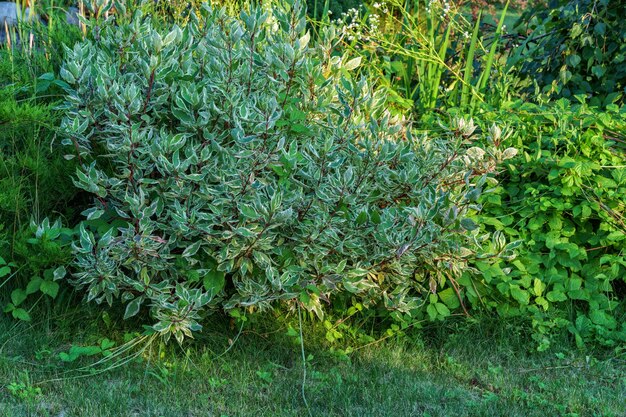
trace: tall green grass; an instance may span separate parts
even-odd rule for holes
[[[420,115],[442,107],[458,107],[468,114],[472,114],[480,103],[492,100],[494,90],[486,88],[497,63],[500,50],[503,24],[508,8],[508,3],[501,12],[496,30],[493,34],[485,34],[482,16],[472,23],[462,9],[455,9],[453,4],[449,10],[440,9],[436,2],[428,8],[429,3],[422,0],[392,0],[389,4],[390,12],[379,17],[384,21],[378,31],[372,31],[368,41],[350,43],[353,53],[367,55],[368,69],[372,77],[378,77],[383,85],[400,98],[401,105],[405,110],[411,107]],[[377,13],[377,9],[369,8],[363,20],[364,26],[368,17]]]
[[[8,262],[14,262],[11,275],[3,277],[2,295],[23,284],[39,271],[39,265],[49,257],[29,242],[31,221],[39,222],[46,217],[63,217],[67,219],[75,216],[80,208],[72,204],[76,192],[71,181],[72,163],[64,159],[59,140],[55,140],[58,133],[59,116],[55,107],[64,93],[64,83],[55,77],[63,58],[63,44],[71,45],[81,37],[79,29],[66,23],[64,10],[58,8],[54,0],[44,3],[32,1],[28,13],[23,2],[18,3],[18,21],[16,25],[3,27],[10,41],[0,47],[0,255]],[[46,25],[35,16],[46,16]]]

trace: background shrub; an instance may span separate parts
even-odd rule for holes
[[[559,97],[573,98],[577,94],[583,95],[593,104],[604,105],[616,102],[622,103],[626,86],[626,22],[623,18],[626,14],[626,2],[602,0],[597,1],[587,0],[549,1],[548,7],[540,6],[525,13],[520,19],[521,24],[518,29],[527,36],[510,60],[511,65],[518,69],[521,75],[536,83],[542,93]]]
[[[585,104],[573,104],[563,99],[549,106],[539,106],[527,103],[511,103],[502,109],[483,113],[479,124],[489,125],[492,121],[506,119],[509,126],[505,143],[520,150],[520,155],[511,160],[496,190],[482,199],[484,207],[476,221],[488,230],[502,232],[510,239],[524,242],[515,261],[492,264],[477,263],[476,267],[483,273],[485,287],[482,296],[496,295],[488,303],[505,316],[527,316],[532,319],[536,338],[542,348],[549,346],[551,329],[568,328],[579,346],[590,340],[614,346],[626,340],[625,312],[624,307],[626,264],[624,256],[626,249],[626,179],[625,114],[615,106],[606,111],[600,111]],[[482,301],[475,297],[470,300],[476,304]]]

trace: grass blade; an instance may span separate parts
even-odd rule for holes
[[[466,108],[469,103],[470,88],[472,88],[471,83],[474,56],[478,41],[478,35],[481,18],[481,13],[479,13],[473,32],[468,52],[465,63],[462,91],[461,94],[461,102],[460,104],[461,108]]]

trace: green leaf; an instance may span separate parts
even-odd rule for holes
[[[439,299],[445,303],[450,309],[455,309],[460,306],[460,302],[456,293],[452,288],[448,288],[438,293]]]
[[[549,291],[546,296],[547,299],[551,302],[565,301],[567,298],[566,294],[561,291],[553,290],[554,291]]]
[[[17,308],[12,311],[12,316],[16,319],[24,321],[31,321],[31,318],[29,314],[25,309],[21,308]]]
[[[161,321],[152,326],[152,328],[154,331],[162,333],[170,329],[171,327],[171,323],[166,321]]]
[[[242,214],[249,219],[257,219],[259,216],[259,214],[253,206],[245,204],[243,204],[239,206],[239,207]]]
[[[600,310],[592,310],[589,315],[590,318],[595,324],[603,326],[610,329],[614,329],[617,325],[615,318],[611,316],[605,312]]]
[[[580,289],[582,285],[582,280],[581,278],[577,278],[573,277],[569,280],[568,291],[575,291]]]
[[[534,290],[535,296],[539,297],[542,296],[544,290],[546,286],[545,285],[540,279],[536,278],[534,280],[534,284],[533,288]]]
[[[105,338],[101,340],[100,345],[100,349],[103,351],[108,350],[115,346],[116,343],[107,338]]]
[[[438,314],[437,310],[434,304],[429,304],[427,307],[427,312],[431,320],[435,320]]]
[[[143,302],[143,297],[136,297],[136,298],[129,302],[126,308],[124,316],[124,320],[125,320],[136,315],[140,310],[141,303]]]
[[[186,247],[182,255],[184,257],[190,257],[196,254],[198,251],[203,242],[203,240],[199,240]]]
[[[576,38],[582,34],[583,33],[583,29],[581,25],[578,23],[576,23],[572,25],[571,32],[570,34],[571,38]]]
[[[545,298],[541,297],[536,297],[535,302],[537,304],[541,306],[545,310],[543,311],[547,311],[549,307],[549,303],[548,302]]]
[[[447,317],[450,315],[450,311],[446,305],[438,302],[438,303],[435,304],[435,306],[437,313],[443,317]]]
[[[26,292],[28,295],[33,294],[39,291],[41,283],[44,281],[41,277],[33,277],[28,283],[26,288]]]
[[[11,273],[11,268],[8,266],[3,266],[1,267],[0,268],[0,278],[1,278]]]
[[[22,289],[17,289],[13,290],[11,294],[11,300],[14,306],[18,306],[24,302],[27,297],[28,294]]]
[[[471,219],[469,218],[465,218],[461,219],[460,223],[463,228],[468,231],[472,231],[478,228],[477,224]]]
[[[54,299],[57,295],[59,290],[59,284],[53,281],[47,280],[45,280],[41,282],[40,287],[40,291]]]
[[[219,293],[223,289],[225,285],[225,273],[221,271],[211,270],[204,276],[203,281],[203,285],[206,291],[210,292],[214,295]]]
[[[515,285],[512,285],[510,289],[511,296],[521,304],[524,305],[528,305],[530,300],[530,296],[528,292],[524,290],[522,290],[519,286]]]
[[[591,72],[597,77],[600,78],[602,78],[606,72],[606,68],[604,66],[600,65],[594,65],[592,68]]]
[[[62,279],[66,274],[66,270],[64,266],[59,266],[61,267],[56,268],[53,273],[53,280],[56,281]]]
[[[567,64],[574,67],[577,67],[581,61],[581,59],[579,55],[573,54],[571,55],[569,55],[566,59]]]

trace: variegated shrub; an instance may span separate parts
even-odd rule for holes
[[[297,3],[283,9],[253,9],[236,18],[207,7],[183,29],[175,27],[168,33],[158,33],[148,17],[136,16],[130,25],[92,27],[93,38],[70,49],[61,75],[74,89],[68,93],[63,128],[67,145],[79,162],[75,185],[94,195],[94,206],[88,210],[75,249],[72,283],[86,289],[88,300],[127,303],[126,317],[148,308],[157,332],[180,339],[201,327],[199,321],[213,309],[266,308],[274,301],[297,302],[320,316],[334,297],[352,297],[365,305],[380,305],[404,315],[430,314],[432,318],[450,313],[444,304],[460,293],[455,281],[471,257],[508,252],[500,236],[488,241],[466,217],[491,179],[497,163],[512,151],[501,152],[493,142],[489,149],[472,148],[472,121],[458,121],[434,137],[412,134],[409,122],[391,119],[384,107],[386,99],[357,77],[359,61],[343,61],[334,48],[338,40],[330,26],[312,46],[301,7]],[[96,219],[106,227],[94,227]]]

